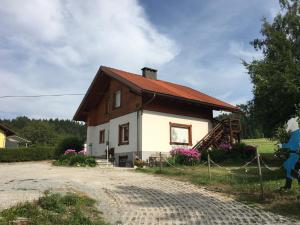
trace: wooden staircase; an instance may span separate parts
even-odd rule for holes
[[[239,142],[240,140],[240,134],[241,128],[239,119],[228,118],[221,121],[217,121],[217,123],[212,130],[197,143],[192,149],[196,149],[200,151],[212,147],[218,147],[220,144],[225,143],[230,143]]]

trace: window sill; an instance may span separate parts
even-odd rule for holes
[[[192,146],[192,143],[182,143],[174,142],[170,142],[170,145],[181,145]]]
[[[124,145],[129,145],[129,142],[123,142],[118,144],[119,146]]]
[[[119,107],[113,107],[112,110],[115,110],[121,108],[121,106],[117,106]]]

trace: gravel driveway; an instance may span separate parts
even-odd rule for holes
[[[32,162],[26,163],[0,164],[0,209],[8,207],[22,201],[37,199],[45,190],[62,191],[70,190],[83,192],[100,202],[98,206],[105,218],[113,224],[206,224],[299,224],[288,220],[280,216],[250,208],[227,197],[221,195],[187,183],[151,175],[133,172],[131,169],[111,168],[113,169],[90,168],[76,168],[54,167],[48,162]]]

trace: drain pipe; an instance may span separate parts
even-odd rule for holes
[[[156,93],[153,93],[153,95],[151,99],[150,99],[145,103],[140,106],[137,112],[137,154],[139,157],[139,149],[140,145],[139,140],[139,115],[140,117],[139,113],[141,110],[141,116],[142,114],[142,110],[143,106],[150,104],[156,97]]]

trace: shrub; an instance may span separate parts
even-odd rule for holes
[[[64,139],[57,145],[56,150],[56,151],[55,155],[57,159],[60,155],[61,155],[65,153],[66,150],[71,149],[75,150],[77,152],[82,150],[83,149],[84,141],[80,139],[77,137],[68,137]]]
[[[287,143],[290,138],[291,135],[291,131],[286,131],[287,128],[287,124],[286,124],[282,126],[277,128],[275,132],[274,139],[280,143]]]
[[[170,151],[170,155],[173,157],[176,164],[187,165],[194,165],[198,162],[199,162],[201,154],[195,149],[181,148],[176,148]]]
[[[1,149],[0,152],[0,162],[13,162],[32,161],[47,160],[52,159],[54,158],[55,148],[51,147],[37,146],[35,147],[22,148],[8,149]]]
[[[140,168],[141,168],[146,165],[146,162],[140,159],[136,159],[135,161],[134,159],[134,166],[136,166]]]
[[[222,143],[219,147],[220,150],[225,151],[230,151],[232,148],[231,144],[227,143]]]
[[[209,153],[212,160],[216,162],[229,162],[242,161],[249,160],[255,156],[256,152],[256,148],[254,146],[243,144],[245,143],[237,143],[233,145],[231,145],[228,143],[223,143],[217,148],[213,148],[209,150]],[[205,150],[201,152],[202,154],[202,158],[203,160],[207,160],[207,150]]]
[[[53,164],[57,166],[83,166],[81,167],[87,166],[94,167],[98,164],[97,163],[94,157],[85,155],[84,154],[76,153],[76,151],[74,150],[72,151],[71,152],[69,148],[63,155],[59,156],[59,157]]]

